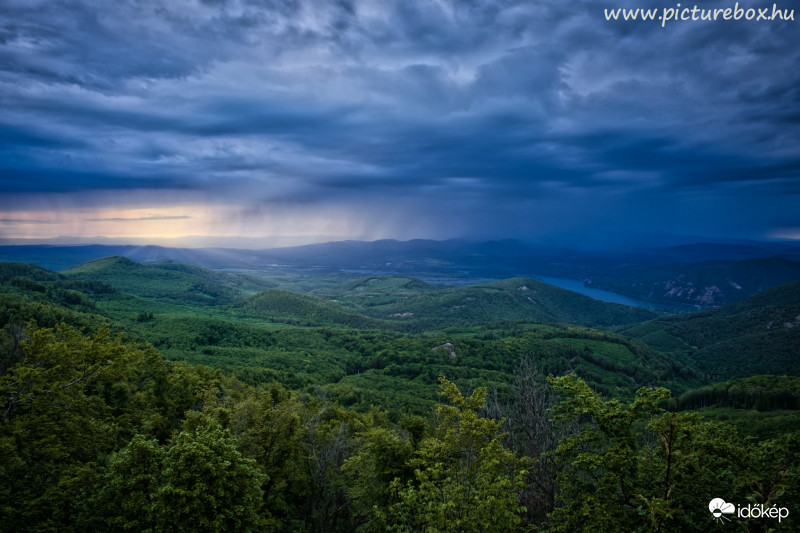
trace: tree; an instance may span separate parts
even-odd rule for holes
[[[264,524],[259,514],[263,496],[262,486],[267,477],[257,469],[253,461],[242,456],[229,432],[213,424],[179,433],[170,447],[163,449],[155,441],[136,436],[127,447],[112,458],[106,478],[105,501],[106,522],[116,531],[206,532],[242,532],[258,530]]]
[[[290,528],[296,525],[290,523],[297,518],[290,511],[301,507],[308,488],[308,475],[306,466],[305,443],[308,439],[307,428],[303,423],[302,416],[303,408],[296,396],[274,382],[268,386],[250,387],[244,386],[242,391],[233,391],[232,397],[227,398],[222,407],[214,408],[208,406],[203,410],[230,429],[242,454],[255,460],[258,466],[268,477],[263,486],[264,494],[264,506],[261,513],[270,518],[275,526],[283,522]]]
[[[638,479],[637,446],[634,424],[649,420],[650,415],[660,411],[659,403],[670,396],[666,389],[640,389],[633,403],[627,406],[618,400],[605,401],[583,381],[572,374],[548,379],[557,390],[569,396],[558,408],[560,417],[577,418],[586,421],[581,431],[576,435],[562,439],[555,453],[566,467],[559,474],[559,481],[561,505],[550,515],[553,531],[611,531],[636,518]]]
[[[800,432],[758,446],[742,440],[734,427],[702,420],[696,413],[665,412],[661,405],[671,396],[666,389],[641,388],[632,403],[603,399],[574,374],[550,379],[555,389],[567,397],[557,408],[558,416],[580,421],[578,434],[563,438],[554,454],[560,464],[557,506],[542,529],[553,532],[617,532],[623,524],[626,531],[706,531],[715,526],[706,505],[714,497],[724,497],[728,501],[770,505],[791,501],[783,495],[797,495]],[[793,531],[791,522],[769,524],[762,520],[749,520],[746,527],[750,532],[770,529]]]
[[[154,531],[156,524],[154,501],[160,482],[160,475],[165,457],[165,451],[155,439],[149,440],[141,435],[136,435],[127,446],[110,459],[108,469],[105,475],[101,499],[103,506],[100,510],[105,519],[106,527],[113,531],[139,531],[143,533]]]
[[[358,416],[337,406],[325,406],[307,420],[306,467],[309,485],[309,492],[305,507],[306,520],[315,531],[326,532],[340,531],[351,519],[353,498],[348,494],[348,480],[341,469],[353,453],[355,445],[354,432],[364,429]]]
[[[86,338],[76,330],[62,324],[54,329],[29,330],[28,340],[21,343],[23,358],[0,378],[0,502],[0,523],[9,530],[26,531],[52,521],[63,501],[61,488],[65,488],[69,479],[91,477],[84,466],[113,450],[115,429],[110,411],[101,398],[90,393],[98,377],[116,362],[124,350],[118,340],[111,339],[108,328],[104,327],[92,338]]]
[[[525,521],[540,524],[555,507],[556,501],[556,479],[559,466],[553,454],[561,439],[577,431],[577,425],[572,421],[553,421],[552,410],[557,402],[556,393],[548,382],[544,373],[535,365],[531,356],[521,358],[518,366],[515,370],[509,393],[504,401],[500,400],[497,389],[494,390],[487,410],[493,419],[505,419],[506,441],[509,448],[519,455],[529,457],[534,460],[530,467],[525,489],[520,499],[526,508]]]
[[[238,450],[230,433],[216,426],[198,428],[193,432],[181,432],[164,457],[162,483],[156,491],[155,506],[158,527],[159,531],[195,531],[200,532],[251,531],[256,529],[260,521],[258,513],[263,494],[261,486],[267,479],[255,466],[254,461],[244,458]]]
[[[485,408],[486,388],[478,388],[468,397],[464,397],[455,385],[441,376],[442,396],[450,403],[437,405],[438,426],[434,436],[423,440],[414,458],[408,462],[414,469],[414,479],[404,484],[399,480],[393,481],[392,490],[397,500],[388,510],[388,529],[394,531],[446,531],[461,532],[514,531],[521,523],[520,513],[524,511],[518,500],[527,472],[524,468],[528,462],[517,458],[501,444],[502,434],[500,430],[503,423],[480,416],[479,411]]]
[[[348,494],[353,501],[354,513],[354,523],[363,531],[384,531],[386,526],[382,519],[382,512],[392,501],[390,487],[393,480],[398,479],[404,482],[411,478],[411,469],[408,464],[413,452],[411,439],[407,432],[400,429],[387,427],[373,423],[363,432],[358,435],[357,440],[358,451],[345,462],[342,469],[351,479]]]
[[[20,361],[22,357],[22,343],[26,338],[26,328],[22,321],[17,318],[13,318],[0,332],[0,376],[6,373],[8,369]]]

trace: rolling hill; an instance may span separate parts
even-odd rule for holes
[[[661,353],[707,383],[760,374],[800,375],[800,282],[774,288],[728,306],[692,314],[661,317],[648,310],[601,302],[525,276],[476,285],[436,286],[408,276],[369,276],[357,279],[303,277],[308,294],[272,288],[277,284],[267,276],[260,278],[210,270],[203,267],[173,263],[141,264],[120,256],[94,260],[59,273],[20,263],[0,264],[3,287],[76,310],[83,309],[123,322],[159,346],[171,346],[169,354],[176,358],[202,339],[202,348],[210,358],[220,351],[239,349],[257,350],[259,343],[245,333],[229,334],[227,324],[271,330],[285,326],[366,330],[386,330],[387,334],[461,332],[481,333],[492,323],[511,332],[516,324],[567,324],[596,328],[608,328],[641,341]],[[228,345],[219,344],[217,338],[237,338]],[[169,331],[183,331],[179,343]],[[589,360],[595,348],[589,347]]]
[[[641,324],[619,329],[620,333],[637,338],[659,351],[690,360],[707,375],[709,382],[761,374],[777,374],[800,375],[800,283],[792,283],[771,289],[736,303],[712,310],[690,314],[665,317]]]
[[[232,312],[240,316],[298,325],[341,326],[364,328],[383,328],[417,331],[465,326],[488,322],[519,321],[547,323],[565,323],[594,327],[606,327],[648,320],[658,315],[647,310],[603,302],[529,278],[516,278],[477,285],[455,286],[431,286],[415,278],[375,276],[337,283],[333,288],[324,283],[310,295],[274,288],[275,282],[266,277],[246,276],[211,270],[200,266],[172,263],[141,264],[121,256],[113,256],[87,262],[54,275],[68,281],[90,281],[105,283],[135,297],[185,304],[211,306],[229,305]]]
[[[333,324],[364,328],[387,328],[408,331],[422,331],[497,322],[565,323],[593,327],[603,327],[638,322],[656,317],[656,313],[647,310],[603,302],[529,278],[516,278],[483,284],[455,287],[432,286],[411,277],[370,276],[366,278],[343,283],[338,288],[315,291],[317,298],[283,290],[270,290],[233,305],[234,309],[246,316],[262,317],[281,322],[326,325]]]
[[[701,384],[692,368],[674,362],[643,344],[615,334],[562,323],[545,325],[540,321],[630,319],[640,312],[652,317],[651,312],[600,302],[528,278],[514,279],[472,287],[434,287],[412,278],[373,277],[340,283],[338,293],[354,300],[363,295],[386,297],[374,310],[379,318],[391,305],[412,305],[424,316],[409,324],[403,316],[385,319],[366,316],[319,297],[274,288],[227,303],[225,299],[199,301],[181,291],[202,279],[220,294],[235,276],[186,265],[166,264],[142,265],[118,256],[89,262],[61,274],[15,264],[13,274],[29,272],[48,281],[19,283],[20,275],[0,284],[0,335],[6,325],[35,319],[40,325],[52,326],[62,321],[94,331],[104,322],[110,322],[114,332],[153,344],[165,358],[220,368],[254,384],[278,380],[295,388],[323,386],[337,400],[366,410],[377,403],[395,409],[399,401],[421,413],[433,406],[438,375],[447,375],[467,383],[493,384],[505,389],[518,360],[523,354],[534,358],[543,371],[559,374],[572,370],[606,393],[630,396],[638,385],[663,383],[680,392]],[[465,300],[475,306],[470,312],[437,320],[442,305],[452,307]],[[409,398],[408,382],[427,393],[424,397]],[[58,288],[69,283],[84,291]],[[604,313],[605,318],[591,317],[594,312]],[[120,292],[120,286],[138,294]]]
[[[121,256],[113,256],[93,260],[62,271],[61,275],[67,280],[90,280],[106,282],[127,293],[139,297],[204,305],[213,305],[228,304],[248,294],[269,287],[267,283],[260,284],[254,279],[212,270],[199,266],[175,263],[164,263],[142,264]]]
[[[4,262],[0,264],[0,283],[4,283],[16,278],[23,277],[35,281],[56,281],[64,279],[60,274],[36,265],[26,263],[12,262]]]
[[[328,292],[325,296],[357,312],[379,319],[404,325],[409,330],[420,330],[507,321],[522,321],[546,323],[566,323],[594,327],[605,327],[643,321],[656,317],[656,313],[643,309],[602,302],[531,278],[515,278],[482,284],[452,287],[431,286],[412,278],[373,277],[343,285],[338,291]]]

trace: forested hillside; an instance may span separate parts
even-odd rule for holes
[[[318,293],[367,315],[405,325],[407,329],[422,330],[503,321],[525,320],[543,323],[565,323],[599,327],[633,323],[653,318],[658,315],[648,310],[603,302],[553,286],[533,278],[515,278],[482,284],[454,287],[434,287],[409,278],[371,277],[334,289]]]
[[[73,267],[62,272],[62,276],[70,280],[87,280],[109,282],[122,291],[141,297],[153,299],[203,305],[216,305],[230,303],[248,293],[272,286],[252,277],[232,275],[207,269],[199,266],[173,263],[162,263],[142,264],[120,256],[99,259]]]
[[[651,319],[653,313],[594,301],[525,277],[466,287],[436,287],[411,278],[389,277],[302,279],[305,295],[284,290],[292,281],[251,273],[229,273],[172,263],[142,265],[123,258],[107,258],[58,273],[19,263],[0,264],[0,528],[4,531],[514,531],[611,531],[624,524],[632,531],[706,531],[716,525],[707,509],[708,487],[723,487],[729,501],[787,505],[800,497],[800,435],[797,431],[796,377],[764,376],[720,384],[693,352],[682,351],[682,330],[656,334],[671,325],[702,331],[696,320],[712,320],[724,334],[708,328],[710,343],[741,338],[795,312],[797,286],[789,286],[716,312],[652,320],[614,332],[589,328]],[[750,521],[751,530],[793,531],[797,525],[793,516],[778,522]],[[785,365],[782,352],[763,352],[763,360]]]
[[[342,404],[425,413],[434,405],[436,378],[443,373],[460,384],[496,386],[503,390],[520,355],[532,354],[543,370],[557,374],[573,370],[609,394],[631,395],[639,385],[664,383],[679,392],[700,384],[697,370],[670,360],[642,344],[615,334],[568,325],[572,323],[603,321],[615,318],[625,322],[654,315],[650,312],[601,302],[530,279],[517,279],[470,287],[433,287],[411,279],[373,278],[342,283],[342,288],[330,289],[322,282],[318,291],[328,295],[329,300],[274,288],[248,296],[237,282],[239,276],[182,265],[166,264],[142,265],[123,258],[108,258],[80,265],[61,274],[32,267],[40,278],[50,276],[58,281],[30,288],[27,278],[16,276],[4,286],[6,306],[25,321],[34,319],[41,325],[54,326],[60,321],[79,326],[109,322],[114,330],[154,345],[167,359],[210,365],[253,384],[276,380],[292,388],[322,387]],[[405,306],[412,299],[423,316],[408,323],[406,317],[373,318],[348,309],[355,300],[363,310],[371,308],[362,301],[378,299],[385,305]],[[210,286],[204,294],[242,294],[239,300],[200,298],[194,293],[199,272]],[[453,301],[471,301],[475,312],[436,319]],[[84,287],[83,291],[57,288],[64,284]],[[88,287],[98,284],[108,290],[92,291]],[[225,284],[214,284],[214,275]],[[338,295],[343,306],[330,296]],[[565,320],[556,321],[555,311]],[[555,312],[543,314],[543,307]]]
[[[657,350],[685,359],[703,371],[708,380],[714,381],[760,374],[777,374],[800,375],[800,283],[792,283],[771,289],[736,303],[713,310],[698,313],[665,317],[648,322],[619,329],[620,333],[640,339]]]

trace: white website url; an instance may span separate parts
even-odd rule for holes
[[[607,21],[617,20],[630,21],[660,21],[663,28],[668,22],[673,21],[713,21],[722,20],[727,21],[732,20],[763,21],[767,22],[781,20],[789,20],[794,21],[794,9],[780,9],[777,4],[773,4],[772,8],[742,8],[737,1],[734,7],[710,9],[701,8],[696,5],[690,8],[684,7],[679,3],[674,7],[645,9],[641,8],[631,9],[604,9],[604,14]]]

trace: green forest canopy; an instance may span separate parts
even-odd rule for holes
[[[428,331],[406,332],[372,322],[349,324],[329,320],[330,304],[309,300],[304,324],[292,323],[280,315],[251,315],[293,308],[281,300],[248,309],[237,303],[152,298],[122,292],[112,279],[71,278],[33,267],[0,265],[3,281],[0,293],[2,423],[0,430],[0,522],[4,530],[301,531],[520,531],[535,527],[542,531],[599,531],[614,530],[705,531],[715,526],[706,504],[723,487],[728,501],[784,505],[797,501],[800,434],[796,433],[796,377],[756,376],[730,382],[707,384],[708,375],[692,365],[691,354],[666,355],[626,336],[577,326],[525,322],[465,323]],[[749,521],[748,528],[792,531],[796,526],[791,516],[780,523]],[[250,293],[230,283],[238,302],[257,302],[271,293]],[[752,441],[722,419],[746,429],[754,419],[751,409],[761,409]],[[391,290],[431,290],[409,282],[391,285]],[[689,410],[710,406],[709,420]],[[332,316],[364,316],[345,309]]]

